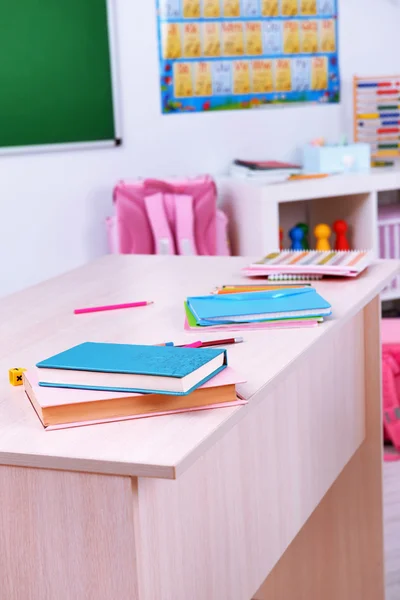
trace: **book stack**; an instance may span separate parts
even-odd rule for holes
[[[188,298],[185,304],[186,320],[185,329],[195,329],[204,328],[214,330],[228,329],[232,330],[303,327],[315,327],[327,316],[331,315],[331,305],[311,287],[307,286],[298,288],[276,289],[268,291],[221,294]]]
[[[247,178],[250,180],[259,180],[266,184],[270,184],[284,182],[294,175],[297,175],[301,173],[301,167],[293,164],[274,161],[254,161],[236,160],[231,164],[230,174],[235,177]]]
[[[202,349],[87,342],[66,350],[39,363],[32,369],[24,373],[24,385],[26,393],[45,429],[54,429],[192,411],[241,405],[247,402],[237,396],[236,385],[244,382],[227,364],[226,350],[206,348]]]

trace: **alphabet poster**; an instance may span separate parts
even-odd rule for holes
[[[163,113],[174,113],[256,108],[270,105],[305,102],[320,103],[337,103],[340,99],[340,79],[338,53],[338,0],[157,0],[162,109]]]

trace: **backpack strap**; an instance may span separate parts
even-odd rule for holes
[[[192,196],[184,194],[175,194],[175,208],[176,224],[175,233],[178,252],[180,255],[191,256],[198,254],[196,246],[194,231],[194,204]]]
[[[155,245],[155,253],[165,255],[175,255],[175,245],[173,236],[167,218],[164,205],[164,198],[162,193],[157,193],[146,197],[145,196],[144,203],[152,231]]]

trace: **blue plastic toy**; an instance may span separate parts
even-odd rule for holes
[[[291,249],[292,250],[298,251],[299,250],[303,250],[304,246],[304,241],[305,233],[303,229],[299,227],[295,227],[290,230],[289,235],[290,238],[292,242]]]

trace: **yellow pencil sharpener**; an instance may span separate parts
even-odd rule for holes
[[[23,385],[23,373],[27,370],[23,368],[14,368],[9,370],[9,380],[11,385],[15,386],[19,386]]]

